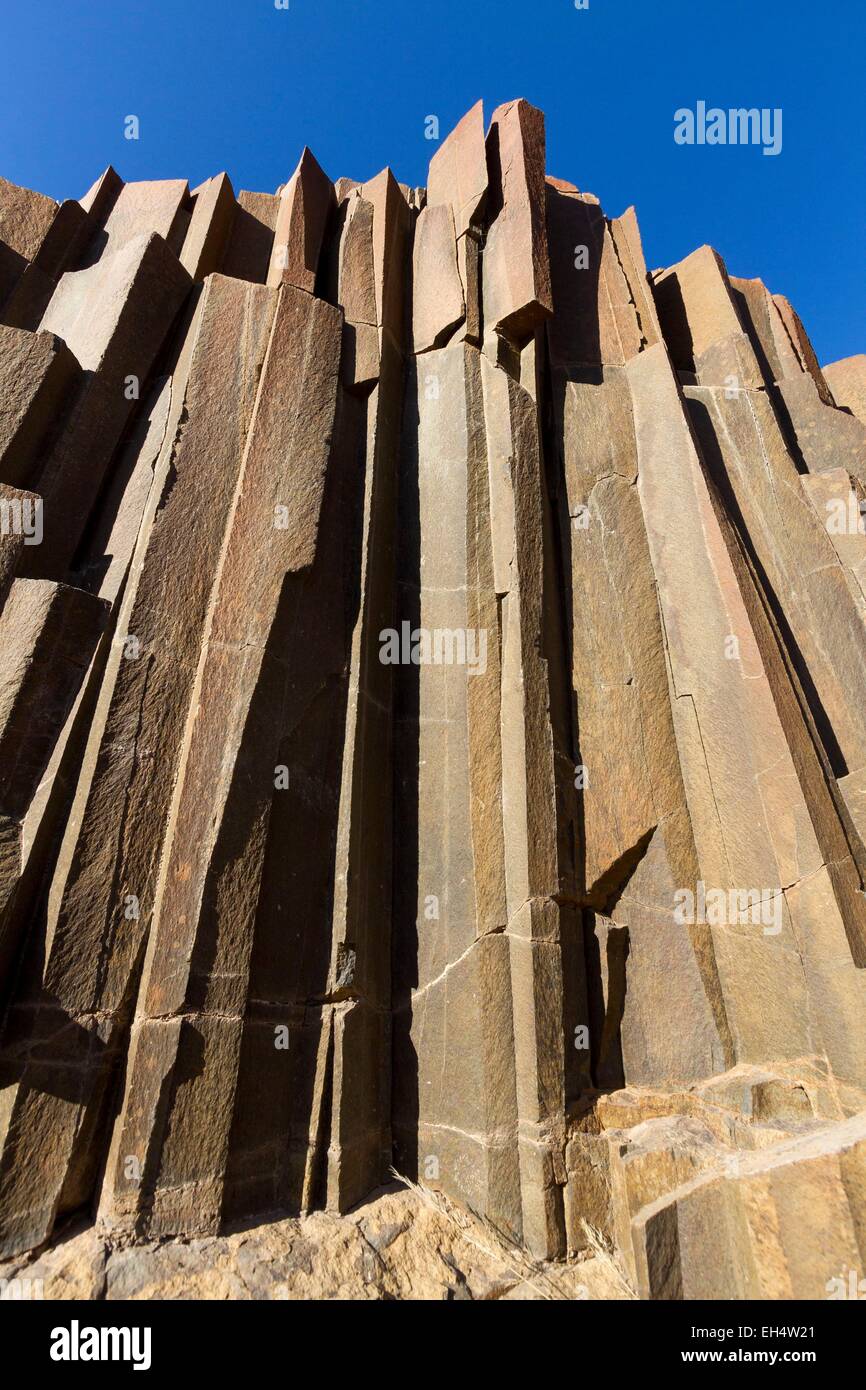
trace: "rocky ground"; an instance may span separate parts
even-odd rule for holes
[[[122,1246],[93,1226],[71,1225],[55,1244],[33,1258],[0,1264],[0,1298],[144,1300],[153,1299],[210,1300],[575,1300],[624,1299],[632,1296],[613,1260],[602,1251],[560,1266],[535,1262],[504,1244],[493,1230],[435,1193],[396,1187],[384,1190],[346,1216],[323,1212],[235,1230],[221,1236]]]

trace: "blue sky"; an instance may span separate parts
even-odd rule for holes
[[[443,135],[480,96],[488,114],[502,101],[521,95],[545,109],[549,171],[599,195],[609,216],[636,204],[649,267],[669,264],[705,241],[719,249],[733,274],[762,277],[772,290],[787,293],[803,317],[822,362],[866,350],[864,67],[866,56],[866,6],[858,0],[715,0],[595,0],[579,12],[570,0],[292,0],[287,11],[262,0],[1,0],[0,41],[5,58],[0,95],[0,174],[56,197],[79,197],[109,161],[126,179],[187,177],[192,185],[225,168],[236,187],[272,191],[289,176],[306,142],[331,176],[367,177],[389,162],[401,181],[423,184],[434,145],[424,138],[425,116],[438,115]],[[783,109],[783,151],[766,158],[759,147],[679,146],[673,141],[674,111],[701,100],[709,106]],[[125,141],[122,122],[129,113],[140,116],[141,139]]]

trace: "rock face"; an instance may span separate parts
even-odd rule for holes
[[[223,173],[191,191],[182,180],[126,184],[109,168],[80,202],[63,204],[0,182],[0,1256],[20,1270],[37,1257],[79,1296],[268,1296],[274,1261],[290,1296],[535,1296],[521,1273],[466,1275],[441,1231],[400,1200],[333,1233],[397,1169],[545,1271],[607,1241],[613,1276],[590,1296],[663,1298],[834,1297],[866,1263],[866,358],[820,367],[793,307],[758,281],[733,278],[708,246],[648,277],[634,210],[609,220],[593,196],[545,172],[544,115],[520,99],[484,118],[476,105],[434,154],[427,190],[404,188],[387,169],[366,183],[329,180],[309,150],[278,194],[235,192]],[[75,1268],[48,1245],[68,1219],[87,1222]],[[433,1266],[403,1236],[413,1223]]]

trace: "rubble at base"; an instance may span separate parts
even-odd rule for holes
[[[322,1211],[300,1218],[282,1218],[222,1235],[115,1246],[107,1236],[77,1222],[52,1249],[34,1259],[0,1263],[0,1302],[37,1298],[65,1300],[274,1300],[575,1301],[622,1300],[634,1297],[615,1260],[602,1250],[565,1264],[537,1262],[503,1242],[494,1230],[435,1194],[403,1190],[375,1194],[348,1216]]]

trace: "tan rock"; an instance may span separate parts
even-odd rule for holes
[[[832,404],[832,397],[803,324],[790,302],[782,295],[774,295],[773,297],[783,323],[786,328],[795,351],[800,359],[802,370],[810,375],[821,398],[827,404]]]
[[[487,138],[487,151],[490,185],[487,219],[488,227],[484,258],[484,318],[486,328],[518,341],[524,339],[553,312],[550,282],[545,209],[545,143],[543,114],[523,99],[500,106],[493,114]]]
[[[558,310],[547,326],[552,361],[556,366],[605,364],[624,365],[648,341],[656,341],[660,335],[655,324],[636,227],[618,231],[619,251],[613,235],[615,224],[608,224],[598,204],[550,185],[547,190],[547,214],[553,299]],[[628,282],[623,267],[628,263],[633,283]]]
[[[2,307],[2,319],[8,325],[33,331],[37,328],[56,286],[57,281],[64,270],[74,268],[98,229],[98,224],[76,201],[65,201],[56,210],[54,217],[32,258],[23,268]]]
[[[759,278],[748,280],[730,277],[729,282],[740,318],[751,339],[752,345],[761,363],[767,383],[776,382],[804,371],[802,361],[792,341],[776,301]]]
[[[42,1278],[48,1297],[418,1298],[834,1297],[863,1263],[866,1085],[866,533],[866,427],[857,396],[860,358],[821,371],[797,314],[758,279],[732,278],[709,246],[648,278],[634,209],[608,219],[596,196],[545,172],[543,115],[522,100],[499,107],[485,140],[480,102],[435,152],[426,191],[382,174],[332,186],[308,152],[277,194],[233,193],[228,178],[124,183],[109,167],[79,204],[0,187],[0,1119],[0,1291]],[[382,1192],[393,1168],[418,1186]]]
[[[236,204],[233,189],[227,174],[221,172],[192,191],[193,207],[180,258],[181,263],[195,282],[220,269],[236,211]]]
[[[329,297],[343,308],[344,318],[341,376],[345,387],[364,391],[370,390],[380,375],[380,349],[376,299],[376,276],[373,238],[374,206],[357,192],[340,202],[338,216],[340,230],[327,269]]]
[[[310,151],[305,148],[295,172],[281,193],[266,284],[273,286],[285,283],[313,294],[320,251],[327,221],[335,204],[334,188]]]
[[[0,893],[0,983],[2,987],[17,945],[15,925],[5,911],[15,880],[24,867],[21,852],[10,861],[7,857],[17,826],[20,847],[21,828],[81,683],[108,613],[107,603],[85,592],[45,581],[18,579],[13,583],[0,613],[0,648],[5,656],[0,688],[0,818],[3,826],[4,860]]]
[[[387,168],[361,186],[361,197],[372,205],[374,210],[373,235],[374,281],[377,321],[378,327],[388,333],[398,351],[402,345],[406,275],[397,272],[397,266],[401,264],[411,219],[409,206],[391,171]]]
[[[33,334],[0,325],[0,464],[0,480],[16,487],[27,486],[41,471],[40,449],[49,433],[56,427],[80,378],[79,364],[60,338],[47,332]]]
[[[94,715],[76,799],[49,896],[48,925],[52,946],[47,963],[54,995],[71,1015],[86,1018],[94,1005],[113,1017],[127,999],[152,905],[163,820],[167,811],[215,568],[234,491],[245,428],[251,414],[272,311],[267,291],[217,277],[210,281],[190,337],[190,349],[176,400],[132,573],[134,581],[126,591],[99,704]],[[91,1163],[95,1155],[77,1151],[75,1115],[53,1146],[51,1165],[35,1177],[34,1195],[20,1199],[52,1212],[71,1162]],[[110,1055],[97,1058],[81,1089],[81,1109],[97,1111]],[[114,940],[104,971],[99,967],[99,948],[81,953],[82,931],[98,943],[119,919],[128,923],[128,930]],[[204,487],[210,505],[195,527],[185,526]],[[173,447],[183,407],[188,421],[176,452]],[[123,916],[129,895],[134,898],[136,915]],[[29,1028],[31,1010],[25,1005],[21,1016]],[[26,1109],[29,1099],[21,1092],[17,1102]],[[217,415],[208,406],[213,400],[221,405]]]
[[[866,488],[866,424],[858,418],[823,401],[820,392],[809,375],[804,373],[797,378],[784,381],[779,388],[792,432],[794,447],[806,470],[812,473],[819,473],[842,465]]]
[[[712,353],[718,344],[738,343],[745,335],[722,260],[710,246],[703,246],[669,269],[655,273],[652,278],[655,301],[664,336],[675,367],[680,371],[697,374],[702,384],[716,386],[729,385],[729,372],[738,387],[747,388],[763,384],[759,369],[750,347],[745,357],[732,356],[721,361]]]
[[[41,499],[35,494],[10,487],[4,483],[0,483],[0,611],[11,586],[25,544],[33,545],[41,540]]]
[[[284,665],[267,650],[286,574],[305,569],[314,562],[335,403],[340,327],[339,312],[290,285],[281,290],[198,669],[169,820],[169,834],[155,896],[151,946],[145,972],[134,1059],[127,1081],[127,1097],[121,1117],[116,1179],[122,1194],[128,1187],[123,1156],[136,1150],[135,1117],[159,1083],[146,1059],[156,1037],[166,1049],[164,1067],[183,1099],[183,1122],[178,1130],[170,1112],[154,1112],[158,1130],[148,1141],[153,1156],[149,1223],[154,1232],[215,1229],[218,1224],[240,1050],[249,960],[265,843],[261,830],[250,835],[245,827],[265,823],[273,791],[279,731],[251,726],[252,737],[243,737],[253,701],[285,684]],[[291,485],[294,502],[286,527],[277,526],[279,508]],[[301,400],[306,406],[305,424],[299,428]],[[248,783],[252,794],[238,795],[238,786]],[[200,1192],[192,1207],[183,1193]],[[166,1031],[164,1019],[170,1015],[178,1022]],[[244,883],[257,885],[246,897]],[[249,555],[259,557],[251,572]],[[239,851],[225,853],[234,840]]]
[[[480,100],[466,114],[440,145],[430,162],[427,185],[427,207],[450,205],[457,239],[462,237],[477,221],[483,209],[488,186],[488,176],[483,115],[483,104]]]
[[[242,190],[237,197],[237,204],[227,246],[219,270],[225,275],[260,283],[266,283],[269,271],[277,219],[281,205],[281,199],[273,195]]]
[[[87,212],[100,224],[104,223],[109,211],[125,183],[110,164],[98,178],[80,201],[81,206]]]
[[[159,180],[125,183],[119,192],[104,223],[104,239],[100,238],[98,252],[100,256],[110,255],[120,250],[129,242],[143,236],[158,235],[178,254],[186,228],[183,206],[188,197],[188,185],[185,180]]]
[[[823,370],[824,377],[831,391],[836,405],[866,423],[866,354],[859,354],[826,366]]]
[[[848,1271],[862,1268],[862,1176],[866,1138],[866,1118],[861,1114],[831,1129],[781,1143],[777,1148],[728,1158],[718,1172],[700,1176],[644,1207],[634,1218],[632,1229],[639,1292],[642,1298],[695,1299],[823,1299],[849,1296]]]
[[[450,208],[446,205],[426,206],[419,216],[416,224],[413,254],[413,349],[416,355],[444,345],[464,318],[465,312],[464,294],[458,269],[454,225]]]
[[[61,433],[47,457],[37,485],[45,499],[45,544],[39,548],[33,574],[41,576],[64,571],[72,558],[117,443],[133,411],[133,405],[189,289],[189,277],[165,242],[155,235],[127,240],[116,253],[105,255],[90,268],[63,274],[40,327],[62,338],[86,373],[85,382]]]
[[[29,189],[20,187],[0,178],[0,240],[13,252],[28,261],[34,258],[53,221],[58,206],[53,200]]]

